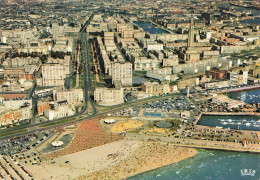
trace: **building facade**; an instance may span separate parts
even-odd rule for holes
[[[112,82],[114,85],[115,81],[120,81],[123,86],[132,86],[132,64],[129,62],[116,62],[112,64]]]
[[[69,68],[70,67],[65,68],[63,65],[56,63],[50,63],[48,64],[44,64],[42,67],[42,86],[64,86],[65,79],[68,72],[67,68]]]
[[[83,93],[83,89],[73,89],[69,90],[65,90],[53,92],[56,94],[56,100],[64,100],[64,99],[68,101],[68,103],[70,103],[83,102],[84,98]]]
[[[101,105],[108,106],[124,103],[124,92],[122,88],[121,89],[105,88],[99,87],[101,88],[96,88],[94,92],[94,98],[95,102]]]

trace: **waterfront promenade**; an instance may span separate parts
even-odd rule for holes
[[[202,140],[178,138],[170,137],[152,136],[132,134],[127,134],[126,138],[124,139],[132,141],[157,142],[160,142],[174,144],[172,145],[178,146],[196,148],[219,150],[220,150],[243,152],[260,153],[260,144],[254,144],[248,143],[245,147],[242,143],[236,142],[213,141],[207,140]]]
[[[219,93],[224,93],[235,92],[246,91],[251,90],[260,89],[260,85],[256,84],[257,85],[250,86],[240,87],[229,89],[225,89],[218,92]]]

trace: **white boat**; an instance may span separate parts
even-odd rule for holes
[[[220,126],[216,126],[216,128],[221,129],[222,129],[224,128]]]
[[[228,122],[232,122],[232,119],[228,119]]]
[[[228,123],[226,122],[221,123],[224,124],[224,125]]]
[[[256,127],[260,127],[260,125],[253,125]]]
[[[250,126],[252,124],[250,123],[246,123],[246,126]]]
[[[239,123],[236,124],[241,125],[240,121]]]

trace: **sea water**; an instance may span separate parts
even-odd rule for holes
[[[228,97],[242,101],[244,101],[244,102],[249,104],[254,103],[260,103],[260,89],[255,89],[257,90],[253,90],[245,91],[237,92],[227,93]]]
[[[260,180],[260,155],[258,154],[247,153],[233,152],[224,151],[206,150],[198,150],[199,152],[196,156],[192,157],[180,162],[170,165],[154,170],[133,176],[128,178],[128,180],[186,180],[203,180],[207,179],[218,180]],[[260,103],[260,90],[258,90],[230,93],[229,96],[231,98],[243,100],[247,103],[255,102]],[[252,123],[258,121],[258,117],[254,116],[249,116],[235,117],[236,116],[222,118],[223,116],[220,118],[227,119],[228,123],[230,118],[234,122],[238,120],[244,122],[246,122],[242,120],[252,120]],[[259,130],[259,128],[255,129],[255,126],[245,126],[244,128],[249,128],[252,130]],[[212,116],[213,119],[220,119],[216,115],[216,117]],[[245,174],[246,171],[251,173],[251,175]],[[212,126],[216,126],[216,124],[212,124]],[[240,127],[237,129],[241,129],[241,125]]]
[[[245,130],[258,131],[260,131],[260,116],[253,116],[239,115],[221,116],[217,116],[209,115],[211,116],[203,115],[197,124],[200,125],[206,126],[215,127],[217,126],[222,127],[225,129]]]
[[[170,165],[134,176],[128,178],[128,180],[176,180],[203,180],[207,179],[231,180],[259,180],[260,176],[260,158],[259,154],[244,153],[223,151],[205,150],[198,150],[199,152],[196,156],[187,159],[174,164]],[[247,171],[252,173],[249,175],[243,173]]]

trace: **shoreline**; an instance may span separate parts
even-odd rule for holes
[[[169,165],[176,163],[195,156],[198,152],[195,148],[179,147],[169,143],[161,142],[145,142],[135,141],[121,140],[82,151],[73,153],[47,160],[43,160],[40,165],[25,164],[25,169],[32,174],[35,179],[43,180],[50,179],[61,179],[59,180],[76,179],[80,180],[87,179],[110,179],[117,180],[126,179],[132,176],[154,170]]]
[[[260,116],[260,113],[256,112],[203,112],[202,115],[213,116]]]
[[[140,172],[136,174],[129,176],[125,178],[123,179],[125,179],[135,176],[139,174],[141,174],[155,170],[168,166],[169,166],[176,163],[186,160],[190,158],[193,158],[194,157],[199,153],[197,149],[195,148],[192,149],[195,149],[196,151],[197,152],[193,155],[187,157],[187,156],[182,159],[179,160],[175,162],[161,166],[156,168],[150,169],[146,171]],[[191,148],[193,147],[183,147],[186,148]],[[176,146],[175,144],[174,146]]]
[[[176,163],[178,163],[182,161],[187,160],[191,158],[194,158],[199,152],[200,148],[197,149],[199,149],[198,151],[195,147],[194,150],[195,148],[197,152],[194,156],[188,157],[182,160],[180,160],[176,162],[169,164],[156,168],[152,169],[142,172],[138,173],[128,177],[124,178],[126,180],[129,178],[139,175],[143,174],[156,170],[158,170],[165,167],[170,166]],[[209,149],[204,149],[207,150]]]
[[[195,148],[179,147],[175,146],[171,144],[163,143],[148,143],[143,142],[129,157],[123,160],[117,164],[113,166],[76,178],[81,180],[86,179],[97,179],[101,178],[118,179],[126,179],[130,177],[157,169],[176,163],[195,156],[199,152]]]

